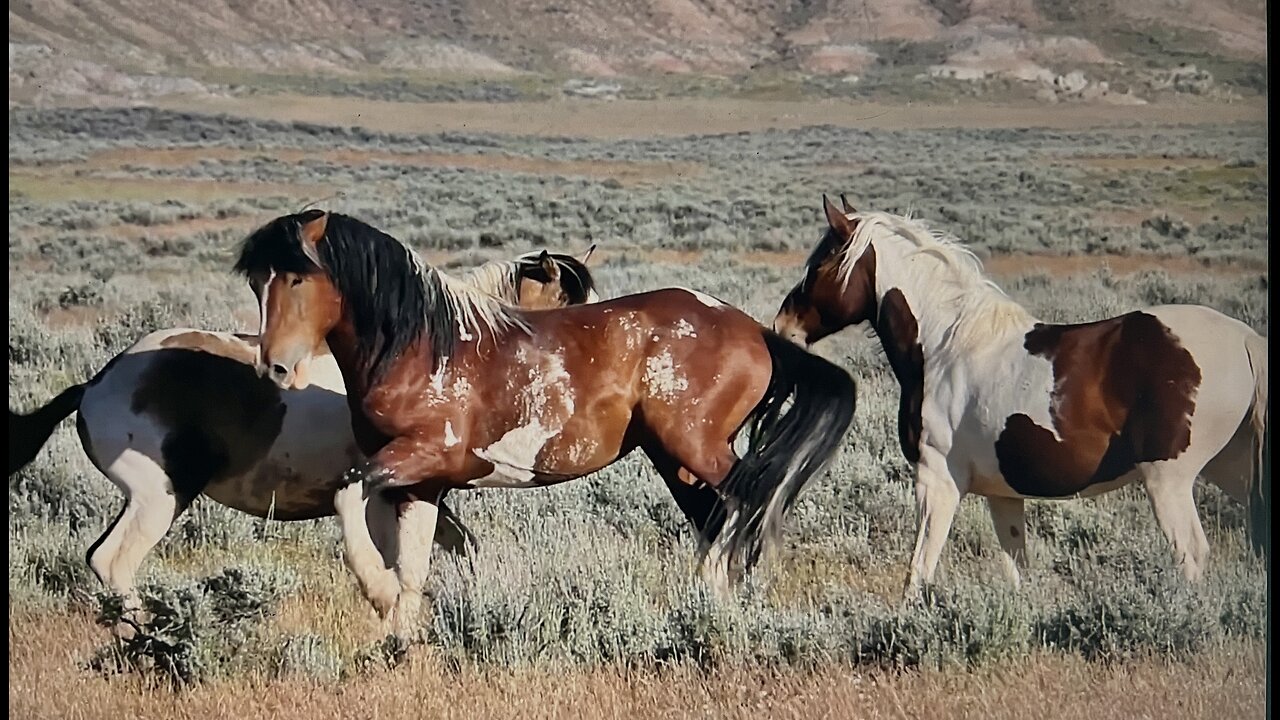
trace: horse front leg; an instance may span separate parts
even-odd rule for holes
[[[399,505],[398,540],[401,552],[398,560],[397,571],[400,587],[392,619],[392,631],[402,637],[411,637],[418,621],[424,589],[427,583],[433,539],[438,521],[440,494],[436,492],[428,492],[429,499],[416,497],[411,493],[409,499]]]
[[[394,568],[389,566],[398,558],[399,552],[384,554],[376,544],[367,519],[367,510],[369,499],[364,492],[364,479],[360,467],[349,471],[343,476],[346,483],[335,495],[335,510],[339,520],[344,546],[344,561],[355,576],[364,596],[372,605],[380,617],[386,618],[395,605],[399,592],[399,584]],[[384,513],[375,513],[375,522],[382,520]],[[374,503],[385,503],[383,499],[377,498]]]
[[[917,465],[915,491],[918,514],[918,530],[908,578],[904,592],[904,600],[911,600],[920,594],[922,585],[931,583],[960,502],[967,490],[967,480],[962,483],[954,477],[944,456],[934,448],[927,445],[922,449],[921,459]]]
[[[370,532],[365,511],[368,498],[392,488],[416,485],[420,479],[446,472],[445,455],[429,443],[414,437],[401,437],[393,440],[367,461],[344,474],[344,486],[338,493],[336,507],[342,530],[347,562],[362,590],[381,618],[386,619],[395,611],[397,625],[402,628],[413,619],[420,601],[439,513],[440,490],[407,493],[407,499],[400,501],[396,520],[396,561],[394,569],[386,567]]]

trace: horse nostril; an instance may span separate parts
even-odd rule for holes
[[[281,364],[277,363],[271,365],[270,370],[273,377],[278,378],[283,378],[288,375],[288,371],[286,367]]]

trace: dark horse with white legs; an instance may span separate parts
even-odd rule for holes
[[[955,240],[907,217],[837,208],[824,197],[828,228],[806,265],[804,277],[784,300],[773,325],[778,332],[809,345],[852,324],[871,323],[901,388],[899,431],[903,453],[915,466],[919,524],[907,593],[931,579],[960,500],[968,492],[985,496],[1003,552],[1006,572],[1016,583],[1025,555],[1024,498],[1062,498],[1097,495],[1141,479],[1159,523],[1185,576],[1193,581],[1203,572],[1209,548],[1194,504],[1193,483],[1199,473],[1249,508],[1251,537],[1256,551],[1270,555],[1269,466],[1262,458],[1269,447],[1267,340],[1242,323],[1201,305],[1162,305],[1082,324],[1050,324],[1039,321],[985,278],[976,257]]]
[[[92,462],[127,496],[119,516],[89,549],[88,564],[103,583],[133,601],[134,575],[145,557],[187,507],[201,493],[228,507],[261,517],[292,521],[333,515],[334,495],[343,472],[362,459],[353,435],[342,377],[332,356],[319,352],[309,370],[306,387],[283,392],[256,372],[258,337],[181,328],[151,332],[112,360],[88,382],[69,387],[42,408],[26,416],[10,412],[9,475],[32,461],[60,421],[78,410],[77,424],[83,448]],[[590,249],[582,259],[556,253],[530,253],[510,261],[492,261],[465,275],[461,281],[505,303],[529,309],[546,309],[598,300],[586,263]],[[395,566],[397,525],[393,507],[377,495],[368,505],[368,519],[385,566]],[[446,508],[435,539],[448,549],[461,553],[469,533]]]
[[[834,455],[854,414],[854,383],[844,370],[778,336],[739,310],[693,290],[667,289],[557,310],[521,311],[502,305],[424,264],[401,242],[349,216],[311,211],[276,219],[248,237],[236,266],[249,280],[263,311],[259,369],[282,387],[290,387],[320,347],[328,345],[345,379],[357,439],[370,461],[350,471],[337,503],[349,564],[376,610],[405,621],[414,616],[428,568],[431,533],[442,497],[451,489],[546,486],[593,473],[640,447],[670,485],[706,483],[722,501],[726,520],[702,554],[702,575],[722,590],[739,571],[748,569],[771,542],[796,494]],[[402,524],[421,533],[402,536],[396,573],[382,567],[366,527],[362,495],[370,490],[398,492],[401,518],[420,517],[422,521]],[[748,425],[749,450],[739,459],[731,446],[736,434]]]

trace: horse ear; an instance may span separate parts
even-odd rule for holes
[[[580,262],[585,266],[588,262],[593,253],[596,248],[596,244],[594,242],[585,252],[580,258]]]
[[[299,232],[301,243],[301,248],[305,256],[319,267],[323,266],[320,260],[317,245],[324,236],[327,225],[327,213],[317,210],[310,210],[302,214],[299,220]]]
[[[838,232],[845,238],[852,236],[854,228],[852,223],[841,210],[837,209],[828,196],[824,193],[823,198],[824,210],[830,227]]]
[[[538,259],[539,264],[547,274],[551,282],[556,282],[559,278],[559,268],[556,262],[550,255],[546,249],[543,249]]]
[[[840,193],[839,197],[840,197],[843,210],[846,214],[855,213],[856,209],[849,203],[844,193]]]

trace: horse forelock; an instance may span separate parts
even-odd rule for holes
[[[577,258],[567,255],[553,254],[553,258],[561,268],[560,279],[562,290],[572,304],[580,304],[589,302],[596,289],[593,275],[585,264]]]
[[[254,231],[243,241],[233,271],[246,277],[257,274],[278,273],[312,273],[322,270],[306,254],[302,246],[300,215],[290,215],[276,218]]]
[[[560,289],[571,305],[588,303],[595,289],[594,278],[587,266],[580,260],[570,255],[558,253],[547,253],[558,269]],[[515,261],[518,275],[525,275],[540,282],[548,282],[551,278],[541,271],[540,252],[531,252],[520,256]]]

